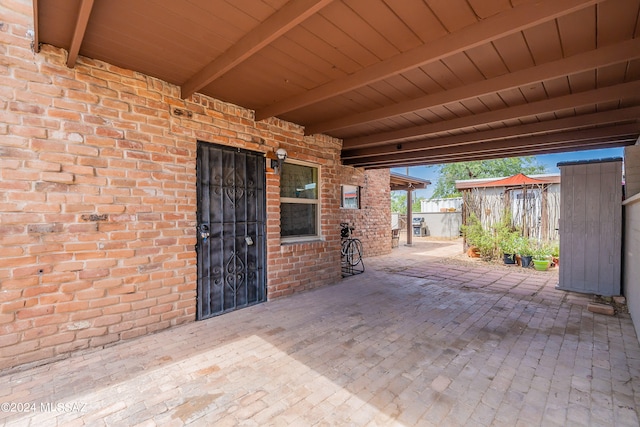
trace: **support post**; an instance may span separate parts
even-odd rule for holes
[[[412,243],[412,237],[413,233],[412,224],[412,190],[410,187],[407,191],[407,240],[406,245],[411,247]]]

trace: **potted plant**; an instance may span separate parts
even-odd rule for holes
[[[532,261],[535,269],[539,271],[547,271],[551,263],[551,248],[547,245],[543,243],[538,243],[533,249],[533,257]]]
[[[551,246],[551,251],[552,261],[553,265],[558,266],[559,266],[559,254],[560,250],[558,241],[555,241]]]
[[[501,252],[503,257],[503,262],[506,264],[516,264],[516,256],[518,249],[519,240],[521,239],[521,232],[511,224],[511,220],[512,216],[510,210],[507,209],[504,213],[501,220],[494,226],[494,233],[497,245]]]
[[[520,236],[518,232],[512,231],[502,233],[500,237],[499,246],[503,254],[503,262],[506,264],[516,264],[516,254],[518,251],[518,247]]]
[[[530,267],[533,256],[533,244],[531,239],[523,237],[520,240],[518,248],[518,253],[521,259],[521,266],[524,268]]]

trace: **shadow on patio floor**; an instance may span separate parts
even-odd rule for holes
[[[442,259],[462,249],[453,242],[416,242],[414,247],[397,248],[391,255],[366,259],[366,273],[346,278],[340,283],[125,342],[102,350],[76,354],[67,359],[0,377],[0,402],[31,403],[29,413],[0,411],[0,421],[10,425],[217,425],[546,425],[637,425],[640,390],[640,347],[629,317],[625,313],[610,317],[587,312],[588,297],[555,290],[556,273],[543,274],[466,262],[447,263]]]

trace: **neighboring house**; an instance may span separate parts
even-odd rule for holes
[[[511,214],[511,224],[521,229],[524,235],[544,240],[558,240],[558,233],[560,206],[560,174],[535,175],[527,176],[523,174],[517,174],[513,176],[486,179],[456,180],[456,188],[463,193],[465,219],[473,212],[487,228],[502,221],[505,211]]]

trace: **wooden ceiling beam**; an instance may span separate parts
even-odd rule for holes
[[[347,139],[343,140],[343,150],[381,145],[406,139],[423,137],[432,134],[468,128],[531,116],[610,101],[623,99],[630,94],[634,94],[640,92],[640,80],[630,82],[563,96],[482,113],[399,130],[379,133],[367,136]]]
[[[505,139],[572,130],[588,127],[633,121],[637,120],[640,116],[640,106],[631,107],[564,118],[482,131],[436,138],[417,140],[396,144],[349,150],[342,150],[342,160],[360,158],[364,157],[392,155],[401,152],[418,152],[426,150],[447,147],[470,145],[498,139]]]
[[[280,101],[255,112],[256,120],[261,120],[304,107],[387,78],[495,40],[596,4],[604,0],[544,0],[522,4],[502,13],[497,14],[438,39],[397,55],[354,73],[342,79],[337,79],[293,97]]]
[[[226,73],[281,36],[332,2],[334,0],[291,0],[243,37],[226,51],[212,61],[181,85],[181,98],[185,99]]]
[[[568,151],[580,151],[612,148],[633,145],[633,137],[623,138],[602,139],[594,141],[581,142],[579,145],[572,146],[565,145],[555,145],[542,147],[538,149],[527,148],[519,149],[511,149],[497,150],[489,153],[473,154],[468,155],[462,154],[453,154],[445,156],[434,157],[427,159],[416,159],[412,161],[406,161],[399,163],[395,163],[358,165],[367,169],[386,169],[396,167],[422,166],[471,161],[534,155],[560,153]]]
[[[305,133],[314,134],[373,122],[380,120],[451,103],[458,102],[500,91],[507,90],[556,78],[631,60],[640,57],[640,38],[638,38],[575,55],[570,57],[514,72],[472,84],[445,91],[365,112],[306,126]]]
[[[557,153],[592,150],[596,149],[622,147],[632,145],[632,136],[627,137],[607,138],[586,141],[564,142],[556,144],[551,144],[534,148],[530,147],[498,149],[484,152],[463,154],[452,154],[432,157],[428,159],[417,159],[392,165],[388,164],[382,165],[378,164],[371,166],[362,165],[365,169],[374,167],[379,168],[402,167],[425,165],[435,165],[437,164],[490,159],[539,155]]]
[[[82,0],[80,4],[78,15],[76,21],[75,26],[70,45],[66,65],[70,68],[74,68],[84,37],[93,5],[95,0]]]
[[[616,138],[622,138],[626,140],[631,137],[635,138],[640,132],[640,123],[634,123],[586,129],[543,135],[538,135],[521,138],[515,138],[486,142],[482,142],[462,147],[458,146],[446,147],[415,152],[398,153],[393,155],[374,156],[356,159],[345,159],[343,163],[347,165],[362,167],[377,165],[381,166],[403,164],[407,162],[414,162],[427,159],[435,159],[442,156],[456,155],[460,156],[487,153],[495,153],[503,151],[530,148],[534,153],[549,145],[562,145],[568,151],[589,141]]]
[[[40,49],[39,32],[39,17],[38,0],[34,0],[33,3],[34,30],[33,43],[32,48],[35,53],[39,53]]]
[[[411,190],[412,191],[418,189],[423,189],[427,188],[430,184],[418,186],[414,186],[410,184],[403,185],[399,185],[391,184],[390,187],[391,191],[407,191]]]
[[[425,189],[429,185],[431,185],[431,181],[427,180],[417,179],[413,177],[407,176],[400,176],[397,174],[392,173],[390,176],[390,186],[392,190],[406,190]]]

